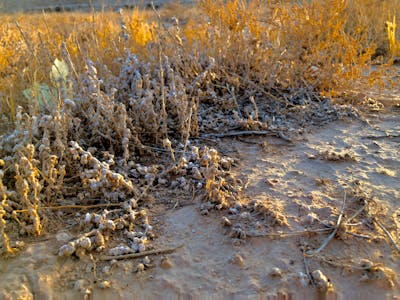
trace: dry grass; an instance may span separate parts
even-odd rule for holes
[[[18,227],[21,234],[39,235],[43,231],[41,207],[69,204],[86,205],[90,199],[102,199],[111,203],[132,197],[142,199],[147,190],[158,181],[179,178],[172,183],[187,188],[186,178],[195,172],[204,179],[188,183],[205,185],[207,198],[219,208],[228,207],[238,192],[223,177],[224,167],[216,150],[206,148],[199,151],[187,143],[188,139],[217,126],[218,119],[206,119],[211,116],[229,116],[223,121],[228,125],[236,124],[252,130],[266,129],[259,108],[268,107],[265,112],[276,113],[294,105],[291,96],[302,90],[310,102],[322,95],[337,95],[357,83],[366,84],[361,75],[378,49],[390,49],[383,23],[394,15],[398,1],[356,0],[349,1],[333,0],[293,2],[286,1],[238,1],[216,1],[204,0],[197,3],[200,13],[187,17],[187,12],[175,6],[168,6],[159,16],[153,11],[141,11],[16,15],[1,15],[0,74],[0,101],[2,138],[0,144],[0,186],[1,206],[0,215],[3,250],[11,251],[6,232]],[[173,167],[161,159],[144,171],[139,158],[160,148],[167,149],[174,161]],[[133,169],[139,176],[132,180]]]

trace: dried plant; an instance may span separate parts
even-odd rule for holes
[[[389,44],[389,49],[391,57],[393,58],[400,55],[400,43],[396,38],[396,17],[394,16],[392,22],[388,21],[385,22],[385,26],[387,31],[387,37]]]

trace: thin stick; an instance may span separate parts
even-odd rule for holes
[[[400,135],[386,134],[388,135],[380,136],[372,136],[374,135],[366,136],[362,137],[362,139],[373,139],[375,140],[389,138],[387,139],[396,138],[400,137]]]
[[[119,207],[123,204],[119,203],[112,203],[110,204],[105,204],[85,205],[66,205],[60,206],[42,207],[38,207],[37,210],[47,210],[45,209],[52,210],[71,209],[88,209],[106,207]],[[13,210],[17,213],[26,213],[29,211],[26,209],[23,209],[19,210]]]
[[[346,231],[345,234],[347,234],[357,237],[367,239],[371,239],[374,237],[367,235],[359,234],[351,232]]]
[[[399,254],[400,252],[400,248],[394,240],[390,232],[386,229],[382,223],[375,218],[372,220],[382,229],[389,239],[397,251]]]
[[[128,254],[115,256],[111,256],[103,255],[105,256],[100,256],[98,260],[101,261],[117,260],[128,259],[140,258],[146,256],[153,255],[166,254],[171,253],[180,248],[183,247],[183,244],[179,246],[174,248],[169,248],[156,250],[152,250],[146,251],[139,253]]]
[[[347,225],[355,218],[367,208],[368,204],[369,203],[365,203],[364,205],[351,216],[347,219],[346,224]]]
[[[35,55],[34,49],[32,45],[26,36],[23,30],[22,29],[22,28],[18,22],[19,21],[16,21],[14,22],[16,26],[24,40],[26,44],[34,57]]]
[[[320,252],[326,247],[336,234],[338,230],[341,225],[345,207],[346,201],[346,192],[345,190],[341,211],[337,220],[336,226],[334,228],[333,232],[329,235],[317,250],[311,252],[306,254],[307,256],[311,257]]]
[[[380,266],[380,264],[374,264],[371,266],[358,266],[347,263],[342,263],[336,262],[332,260],[326,258],[321,255],[317,255],[314,257],[324,262],[333,266],[338,267],[346,268],[358,270],[369,270],[374,268]]]
[[[324,229],[305,230],[301,231],[285,232],[270,233],[260,234],[255,234],[247,233],[247,236],[250,237],[256,238],[261,237],[276,237],[289,236],[293,236],[305,234],[314,233],[322,233],[333,230],[331,229],[333,228],[322,228]]]
[[[308,263],[306,259],[305,251],[303,249],[302,253],[303,251],[303,260],[305,268],[305,270],[306,274],[310,281],[313,287],[317,287],[316,286],[314,279],[309,270],[309,268]]]
[[[258,135],[265,135],[276,136],[288,142],[292,142],[292,140],[291,140],[285,136],[280,132],[262,131],[233,131],[235,132],[217,133],[204,134],[201,136],[207,138],[212,137],[216,138],[231,137],[239,136]]]

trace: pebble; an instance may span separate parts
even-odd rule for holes
[[[173,263],[171,261],[168,257],[166,257],[162,259],[161,258],[160,267],[164,269],[168,269],[173,267]]]
[[[100,287],[98,288],[105,289],[109,288],[111,287],[111,283],[109,281],[105,280],[100,282],[99,282],[98,286]]]
[[[222,218],[222,222],[223,226],[229,227],[232,226],[232,223],[227,217],[223,216]]]
[[[244,264],[244,259],[240,254],[236,254],[231,257],[230,262],[234,264],[239,266],[243,266]]]
[[[283,274],[281,269],[277,267],[275,267],[271,270],[270,275],[270,276],[275,277],[282,277]]]
[[[308,277],[307,274],[306,274],[302,272],[298,272],[297,275],[297,277],[301,286],[303,287],[307,287],[308,286],[310,282]]]
[[[58,256],[63,257],[70,256],[74,253],[76,249],[74,244],[70,242],[70,243],[64,245],[60,247],[59,251],[58,252]]]
[[[316,270],[311,273],[312,278],[313,278],[317,288],[322,291],[327,291],[331,285],[329,279],[323,274],[321,270]]]

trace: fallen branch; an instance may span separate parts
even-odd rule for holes
[[[301,231],[285,232],[267,233],[263,234],[255,234],[247,233],[245,234],[249,237],[255,238],[264,237],[277,237],[290,236],[294,236],[306,234],[315,233],[322,233],[333,230],[331,229],[333,228],[321,228],[323,229],[304,230]]]
[[[335,226],[333,229],[333,231],[325,240],[317,250],[306,253],[307,257],[311,257],[320,252],[326,247],[336,234],[342,223],[343,216],[346,202],[346,193],[345,191],[344,195],[342,207]]]
[[[387,139],[398,138],[400,137],[400,135],[386,134],[388,135],[377,136],[371,135],[362,137],[362,139],[371,139],[375,140],[389,138]]]
[[[217,133],[203,134],[202,137],[204,138],[208,138],[212,137],[215,138],[234,137],[239,136],[260,135],[275,136],[280,138],[288,142],[292,143],[292,140],[287,137],[281,132],[261,131],[233,131],[235,132]]]
[[[112,207],[121,207],[122,204],[120,203],[111,203],[109,204],[105,204],[85,205],[66,205],[58,206],[42,207],[38,207],[37,210],[52,210],[71,209],[89,209],[107,207],[105,208]],[[19,213],[25,213],[29,212],[28,209],[22,209],[20,210],[14,210],[14,212]]]
[[[389,231],[385,228],[383,224],[375,218],[372,220],[382,229],[389,239],[399,254],[400,252],[400,248],[394,240],[392,236]]]
[[[368,202],[367,202],[359,209],[351,216],[347,219],[347,221],[346,225],[349,225],[350,222],[365,210],[368,206]]]
[[[183,247],[183,244],[179,246],[174,248],[168,248],[164,249],[154,250],[145,251],[140,253],[126,254],[122,255],[112,256],[105,255],[98,258],[99,261],[106,261],[113,260],[132,259],[139,258],[152,255],[166,254],[171,253],[180,248]]]
[[[316,284],[313,277],[310,272],[308,264],[306,254],[305,256],[305,252],[303,249],[302,253],[303,251],[303,260],[305,268],[305,270],[306,274],[310,281],[313,287],[316,287]]]

